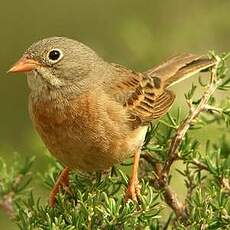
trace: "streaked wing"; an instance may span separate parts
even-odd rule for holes
[[[150,78],[143,74],[134,72],[127,69],[119,65],[114,65],[114,66],[119,74],[120,78],[113,86],[113,90],[115,98],[124,105],[127,109],[130,115],[130,121],[133,127],[137,127],[142,124],[158,118],[164,115],[170,108],[176,96],[172,92],[168,90],[164,90],[158,83],[154,78]]]
[[[143,73],[137,73],[116,64],[112,64],[115,70],[116,79],[115,78],[111,88],[114,93],[115,98],[126,107],[130,115],[133,127],[136,127],[142,124],[158,118],[164,115],[170,108],[175,98],[174,93],[166,89],[170,86],[214,65],[217,62],[205,56],[190,54],[180,54],[169,59],[160,65],[153,68]]]

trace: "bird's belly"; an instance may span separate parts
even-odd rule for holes
[[[57,143],[53,145],[47,144],[48,148],[52,154],[66,166],[67,166],[72,169],[77,169],[86,172],[105,170],[109,168],[113,165],[117,163],[118,163],[120,157],[119,155],[115,153],[115,155],[111,156],[111,152],[102,151],[100,150],[95,146],[79,141],[69,142],[71,141],[64,139],[66,138],[62,138],[61,142]]]
[[[79,139],[79,141],[72,141],[63,137],[59,138],[61,139],[59,147],[54,150],[50,149],[58,159],[71,168],[89,172],[92,171],[97,171],[104,170],[108,169],[114,165],[120,163],[130,157],[138,148],[142,146],[145,136],[147,128],[145,127],[141,127],[133,132],[128,134],[126,138],[117,138],[109,139],[107,145],[109,147],[105,148],[101,147],[100,141],[108,138],[104,136],[97,136],[97,141],[86,142]]]
[[[136,149],[142,145],[145,135],[146,131],[146,127],[139,128],[134,132],[127,134],[126,138],[114,137],[104,135],[90,136],[90,133],[87,137],[81,135],[83,134],[79,132],[77,135],[75,131],[72,135],[69,131],[58,127],[48,134],[38,129],[38,131],[47,147],[52,154],[60,161],[66,166],[72,169],[76,169],[88,172],[106,170],[116,164],[120,163],[130,157],[134,153]]]
[[[37,130],[48,149],[53,155],[65,165],[71,168],[89,172],[92,171],[99,171],[108,169],[114,165],[121,162],[131,156],[138,147],[141,146],[146,132],[146,127],[141,127],[135,130],[129,128],[125,119],[125,115],[112,111],[110,108],[96,111],[90,108],[88,104],[94,108],[96,107],[94,103],[93,99],[89,98],[82,101],[78,99],[78,103],[74,106],[67,106],[61,111],[57,111],[57,107],[53,104],[30,103],[30,115]],[[115,108],[115,111],[120,111],[120,108]],[[99,108],[103,108],[101,105]]]

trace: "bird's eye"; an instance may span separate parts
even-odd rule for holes
[[[48,53],[48,57],[50,61],[55,62],[59,61],[62,57],[63,56],[61,51],[58,49],[54,49],[52,50]]]

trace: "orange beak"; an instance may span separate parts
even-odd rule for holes
[[[18,60],[8,71],[8,73],[12,73],[25,72],[29,72],[33,70],[39,66],[40,66],[40,63],[39,62],[32,59],[30,59],[28,58],[24,56]]]

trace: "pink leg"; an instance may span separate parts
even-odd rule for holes
[[[65,188],[69,186],[69,171],[70,171],[68,167],[65,167],[59,176],[55,184],[50,193],[49,198],[49,205],[52,207],[54,207],[56,202],[56,197],[58,193],[59,192],[61,187],[64,187]]]
[[[126,202],[129,199],[131,199],[135,201],[137,201],[138,197],[140,194],[140,188],[138,178],[138,168],[139,164],[140,156],[141,151],[139,149],[135,152],[134,156],[132,168],[131,175],[125,198]]]

